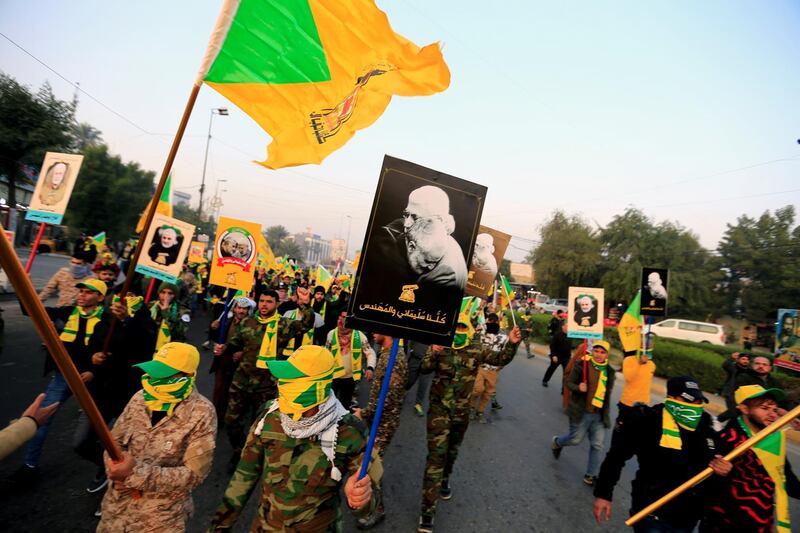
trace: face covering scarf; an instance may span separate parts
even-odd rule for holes
[[[259,315],[255,315],[259,324],[265,324],[266,326],[256,363],[256,367],[264,369],[268,368],[267,363],[270,360],[274,360],[277,356],[277,330],[279,323],[280,316],[275,312],[272,317],[264,319]]]
[[[71,265],[70,270],[73,277],[77,279],[83,279],[89,276],[90,272],[90,267],[87,265]]]
[[[660,442],[660,446],[671,449],[682,450],[682,440],[680,435],[679,426],[689,431],[694,431],[697,427],[701,418],[704,409],[702,405],[698,405],[673,399],[666,399],[664,402],[664,407],[662,415],[662,436]]]
[[[143,393],[145,402],[148,408],[152,411],[166,411],[167,416],[171,416],[176,406],[190,395],[193,389],[195,377],[181,377],[153,378],[146,374],[142,378]]]

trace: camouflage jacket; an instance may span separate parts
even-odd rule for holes
[[[282,429],[279,410],[265,415],[262,431],[255,435],[256,422],[248,433],[248,438],[236,470],[228,485],[222,501],[213,518],[210,531],[225,531],[231,529],[245,506],[260,477],[262,485],[260,505],[250,531],[318,532],[341,531],[342,514],[339,488],[349,475],[357,475],[363,459],[367,440],[367,430],[363,423],[349,413],[340,419],[335,451],[335,464],[343,475],[341,482],[331,479],[331,466],[317,439],[297,439],[287,436]],[[382,475],[382,463],[374,451],[369,473],[375,487]],[[373,501],[355,514],[364,516],[376,507],[376,496]]]
[[[256,366],[257,357],[260,350],[266,326],[253,317],[249,317],[241,322],[233,334],[229,337],[225,352],[226,355],[240,351],[244,352],[232,380],[244,388],[257,388],[265,386],[265,380],[271,383],[271,375],[267,369],[261,369]],[[289,341],[295,337],[309,331],[314,325],[314,313],[310,311],[309,306],[301,306],[302,320],[291,320],[282,316],[279,318],[277,347],[278,360],[288,358],[282,355]]]
[[[53,295],[57,291],[59,295],[57,305],[58,307],[65,306],[75,305],[77,295],[80,290],[74,286],[84,278],[74,278],[69,267],[63,267],[56,272],[51,278],[43,289],[39,293],[39,299],[43,302]]]
[[[215,444],[217,422],[214,406],[195,389],[175,410],[172,416],[165,417],[153,426],[141,391],[134,395],[113,427],[112,434],[123,450],[133,455],[136,462],[133,473],[123,481],[125,490],[119,490],[111,483],[102,501],[102,519],[97,528],[98,532],[120,533],[127,532],[184,531],[186,519],[194,511],[190,493],[205,479],[211,468]],[[132,490],[140,491],[140,498],[132,498]]]
[[[499,336],[476,333],[470,345],[460,350],[456,350],[451,347],[445,347],[437,354],[430,347],[425,355],[421,364],[423,373],[434,372],[430,392],[431,401],[451,412],[468,404],[460,405],[460,400],[467,402],[472,391],[479,366],[485,364],[502,367],[508,364],[516,354],[518,344],[511,343],[503,333],[505,340],[500,346],[497,342]]]
[[[190,313],[189,309],[176,303],[175,307],[170,306],[167,310],[163,310],[159,307],[158,302],[149,305],[149,310],[153,319],[160,329],[161,321],[165,319],[170,332],[170,340],[173,342],[185,342],[190,322]],[[185,321],[183,317],[186,317]]]
[[[399,419],[405,397],[408,368],[406,359],[402,351],[398,350],[385,402],[382,416]],[[383,379],[387,369],[390,352],[390,348],[382,348],[379,357],[371,385],[368,404],[362,415],[365,421],[371,423],[376,410]]]

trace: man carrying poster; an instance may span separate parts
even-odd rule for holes
[[[568,316],[567,321],[569,338],[593,339],[602,339],[603,335],[604,301],[604,289],[600,288],[574,287],[569,287],[568,296]]]
[[[476,240],[468,277],[465,294],[471,296],[485,298],[488,292],[493,286],[499,267],[503,260],[504,255],[510,241],[510,235],[481,225]]]

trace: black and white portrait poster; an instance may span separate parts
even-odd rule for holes
[[[510,240],[511,235],[499,231],[485,226],[481,225],[476,240],[467,279],[466,294],[470,296],[476,296],[484,299],[488,299],[494,287],[495,280]]]
[[[348,327],[415,340],[428,344],[451,344],[464,291],[467,285],[468,271],[486,194],[486,187],[405,161],[386,156],[383,163],[348,312]]]
[[[646,316],[666,316],[668,293],[668,269],[662,269],[644,267],[642,271],[642,280],[641,284],[642,290],[640,314]]]

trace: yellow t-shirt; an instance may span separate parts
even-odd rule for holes
[[[646,364],[640,364],[638,356],[628,356],[623,359],[622,369],[625,381],[620,401],[623,405],[632,406],[638,402],[650,405],[650,394],[652,382],[656,367],[652,360],[648,360]]]

